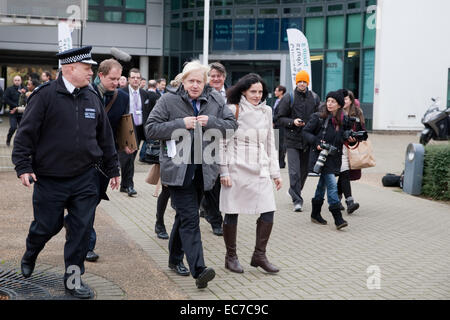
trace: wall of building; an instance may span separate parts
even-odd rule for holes
[[[76,29],[72,34],[72,39],[74,46],[79,45],[81,40],[83,45],[93,45],[93,54],[110,54],[110,47],[117,47],[133,55],[146,56],[162,56],[163,30],[163,21],[164,13],[162,0],[148,0],[146,10],[146,25],[117,23],[105,23],[87,22],[82,31]],[[0,49],[26,51],[44,51],[53,52],[57,51],[58,35],[57,26],[16,26],[1,26],[0,33]]]
[[[431,97],[440,97],[444,107],[447,97],[448,76],[450,65],[450,20],[447,15],[450,10],[450,0],[432,0],[428,1],[416,0],[378,0],[378,11],[375,70],[375,89],[373,115],[373,129],[380,130],[422,130],[421,118],[431,102]]]

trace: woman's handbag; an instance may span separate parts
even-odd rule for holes
[[[150,169],[148,174],[145,180],[148,184],[157,185],[158,182],[160,178],[160,164],[154,164]]]
[[[374,167],[376,164],[373,154],[373,150],[371,142],[368,140],[364,141],[360,141],[354,146],[348,146],[348,154],[350,169],[361,169],[365,168]]]

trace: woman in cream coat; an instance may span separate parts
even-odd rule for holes
[[[240,79],[238,83],[227,91],[228,106],[237,118],[239,127],[232,138],[224,140],[222,146],[221,178],[220,211],[225,213],[223,228],[223,234],[226,247],[225,267],[233,272],[242,273],[243,269],[240,264],[236,252],[236,245],[238,214],[259,214],[256,231],[256,243],[250,266],[259,267],[268,272],[275,273],[280,270],[270,263],[265,254],[268,241],[272,230],[274,213],[276,209],[272,180],[273,180],[278,191],[281,187],[280,172],[272,124],[272,109],[264,103],[268,93],[266,85],[259,75],[251,73]]]

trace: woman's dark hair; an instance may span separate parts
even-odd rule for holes
[[[365,120],[363,114],[363,113],[360,107],[357,107],[356,102],[355,104],[355,99],[354,95],[352,91],[348,90],[348,97],[350,98],[351,102],[351,104],[349,108],[348,115],[351,117],[357,117],[360,119],[360,123],[363,125],[365,124]]]
[[[227,99],[228,104],[237,104],[241,101],[242,92],[247,91],[253,84],[257,83],[261,83],[263,88],[263,93],[261,101],[266,100],[268,94],[268,90],[266,85],[262,78],[258,74],[250,73],[241,78],[237,83],[226,91]]]
[[[344,107],[340,106],[336,113],[336,114],[332,119],[333,126],[334,124],[337,130],[337,126],[341,127],[343,123],[344,114],[343,112],[343,108]],[[320,113],[320,118],[327,119],[329,115],[332,115],[332,113],[328,111],[327,104],[327,99],[323,108],[319,111]]]

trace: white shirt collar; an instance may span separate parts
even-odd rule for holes
[[[67,90],[72,94],[76,87],[72,84],[63,76],[62,77],[62,78]]]
[[[130,84],[129,86],[129,91],[132,92],[137,92],[139,95],[140,91],[139,93],[139,88],[136,90],[134,90],[131,86]]]

